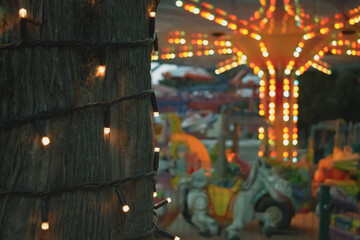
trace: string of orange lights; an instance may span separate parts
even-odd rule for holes
[[[143,178],[154,177],[158,169],[159,163],[159,148],[155,146],[153,158],[153,168],[151,171],[134,175],[108,182],[88,182],[70,186],[56,187],[41,191],[32,191],[20,189],[0,189],[0,195],[5,196],[11,196],[15,195],[25,198],[39,198],[41,201],[41,229],[45,231],[50,229],[50,225],[48,215],[48,202],[51,198],[64,193],[76,191],[86,191],[108,188],[114,188],[123,212],[126,213],[130,211],[130,207],[126,202],[126,200],[120,188],[121,184],[133,182]],[[149,89],[135,94],[116,98],[106,102],[96,102],[79,105],[62,109],[56,109],[39,113],[19,119],[12,119],[4,121],[0,121],[0,131],[5,131],[23,124],[34,123],[42,138],[42,144],[47,147],[51,142],[41,121],[60,116],[69,115],[74,112],[83,111],[94,108],[104,108],[104,137],[108,137],[111,131],[111,120],[110,122],[111,107],[122,102],[141,98],[146,96],[150,96],[151,103],[154,117],[159,117],[158,107],[155,93]],[[0,46],[0,49],[12,50],[22,48],[45,47],[85,46],[97,49],[109,46],[113,47],[153,45],[155,52],[157,49],[157,35],[154,31],[155,27],[155,12],[150,12],[149,16],[150,20],[149,29],[149,39],[126,42],[96,43],[81,41],[27,41],[27,24],[34,22],[27,18],[27,10],[22,7],[19,11],[21,41]],[[154,223],[152,228],[146,232],[127,239],[129,240],[142,239],[143,237],[156,232],[169,239],[180,240],[180,238],[160,228],[156,224],[156,219],[154,219]],[[106,73],[106,61],[103,50],[99,55],[99,64],[96,75],[98,77],[104,77]],[[161,201],[153,206],[153,211],[158,208],[170,202],[170,197],[164,201]],[[157,197],[155,184],[154,189],[152,193],[153,197]]]

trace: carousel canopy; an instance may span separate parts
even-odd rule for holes
[[[273,66],[281,64],[285,68],[295,61],[297,69],[303,66],[302,73],[311,65],[329,74],[328,69],[339,64],[360,63],[360,1],[348,0],[337,1],[331,0],[263,0],[256,1],[244,0],[224,0],[220,1],[212,0],[168,0],[160,2],[157,10],[156,29],[159,33],[159,41],[160,51],[156,59],[161,62],[166,62],[205,67],[217,67],[217,74],[242,64],[246,64],[253,68],[257,67],[262,68],[270,61]]]

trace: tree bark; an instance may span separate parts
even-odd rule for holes
[[[64,114],[60,116],[46,119],[43,123],[51,142],[49,146],[42,146],[40,134],[34,124],[27,123],[5,130],[0,130],[0,190],[18,190],[39,191],[89,182],[106,182],[151,171],[153,151],[151,123],[152,125],[150,97],[142,97],[115,105],[111,110],[111,132],[109,138],[104,137],[104,108],[96,108]],[[150,70],[151,45],[132,47],[104,47],[106,59],[106,74],[104,78],[96,76],[96,68],[99,64],[99,55],[101,50],[88,47],[44,47],[22,48],[3,51],[0,87],[0,121],[7,121],[33,115],[47,110],[60,109],[91,102],[101,102],[151,89]],[[90,190],[76,190],[52,196],[47,201],[48,215],[50,227],[47,231],[41,230],[41,199],[18,196],[0,195],[0,239],[122,239],[134,237],[150,230],[153,226],[152,205],[152,178],[148,177],[121,185],[121,189],[131,210],[126,214],[121,211],[121,206],[113,187]],[[41,24],[38,25],[28,24],[28,40],[80,40],[98,42],[133,41],[149,38],[149,11],[155,9],[159,0],[49,0],[2,0],[6,11],[1,30],[11,42],[19,40],[20,32],[18,10],[23,7],[27,9],[29,18]],[[142,239],[152,239],[151,235]]]

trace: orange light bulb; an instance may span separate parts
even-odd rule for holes
[[[19,11],[19,17],[22,18],[26,18],[27,16],[27,10],[25,8],[21,8]]]

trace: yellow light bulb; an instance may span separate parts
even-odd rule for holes
[[[42,230],[48,230],[49,228],[49,222],[42,222],[41,227]]]
[[[46,146],[50,144],[50,141],[48,137],[46,136],[45,135],[42,139],[42,143],[45,147]]]
[[[122,208],[123,212],[125,212],[125,213],[129,211],[130,209],[128,205],[124,205]]]
[[[22,18],[26,18],[27,16],[27,10],[25,8],[21,8],[19,11],[19,17]]]
[[[104,134],[109,134],[110,132],[110,128],[106,127],[104,127]]]
[[[95,75],[100,76],[104,76],[105,75],[106,67],[103,65],[99,65],[97,68],[97,74]]]

